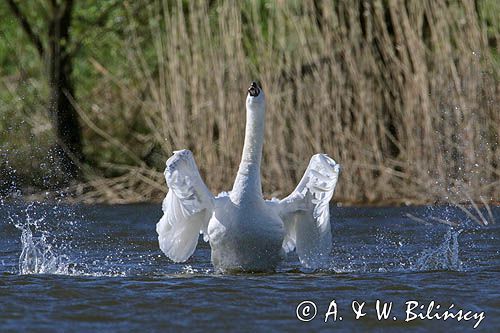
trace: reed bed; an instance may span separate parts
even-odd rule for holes
[[[251,80],[258,79],[265,89],[267,104],[266,132],[262,172],[264,193],[268,196],[282,196],[293,190],[314,153],[325,152],[343,166],[334,200],[344,203],[415,203],[461,201],[466,193],[473,200],[500,201],[500,151],[499,70],[492,44],[498,42],[498,31],[490,32],[473,1],[420,0],[416,1],[222,1],[156,2],[143,8],[143,19],[134,17],[134,4],[127,5],[129,29],[123,48],[123,66],[128,70],[115,73],[96,59],[89,59],[101,76],[94,90],[88,92],[92,102],[79,101],[79,110],[85,129],[86,152],[93,164],[86,172],[88,184],[77,186],[82,200],[114,202],[160,200],[167,189],[162,176],[164,162],[174,150],[185,148],[192,150],[203,177],[212,192],[230,190],[239,162],[243,143],[246,88]]]

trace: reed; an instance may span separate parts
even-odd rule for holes
[[[93,103],[80,102],[80,113],[84,121],[87,155],[96,162],[88,173],[89,183],[79,188],[89,201],[123,202],[161,199],[166,189],[162,173],[164,162],[174,149],[191,148],[207,186],[215,192],[229,189],[236,173],[243,143],[246,88],[251,80],[258,78],[266,91],[267,105],[266,134],[262,169],[264,193],[270,197],[290,193],[302,175],[312,154],[325,152],[343,166],[335,198],[344,203],[408,202],[413,203],[458,201],[466,190],[473,200],[498,201],[500,197],[499,144],[500,131],[498,54],[494,47],[500,33],[481,17],[481,9],[471,1],[453,2],[442,0],[376,1],[219,1],[211,5],[201,1],[177,2],[156,2],[142,9],[147,12],[146,23],[133,16],[133,4],[128,5],[129,34],[124,43],[123,63],[127,70],[114,74],[97,59],[90,60],[101,76],[94,90],[88,93]]]

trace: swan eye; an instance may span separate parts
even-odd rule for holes
[[[250,86],[248,90],[248,92],[252,97],[256,97],[260,94],[260,90],[257,83],[254,81],[253,81]]]

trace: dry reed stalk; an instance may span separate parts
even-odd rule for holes
[[[489,59],[488,42],[472,2],[449,3],[443,0],[405,1],[379,1],[331,1],[271,2],[269,6],[261,8],[260,2],[219,1],[216,10],[208,8],[206,2],[190,1],[186,6],[157,2],[148,7],[150,37],[142,41],[133,24],[134,18],[130,12],[130,39],[126,40],[131,79],[120,79],[101,68],[103,87],[115,86],[119,93],[112,99],[95,100],[107,113],[89,113],[87,118],[103,132],[128,145],[124,151],[134,151],[136,156],[144,156],[144,151],[158,149],[163,161],[176,149],[187,148],[192,150],[203,177],[214,192],[230,189],[238,165],[243,142],[246,86],[253,79],[261,80],[267,95],[267,123],[263,162],[263,191],[270,195],[284,195],[292,190],[304,171],[311,155],[317,152],[327,153],[344,166],[335,199],[346,202],[371,202],[396,200],[416,202],[446,201],[465,188],[476,201],[482,195],[492,201],[500,198],[498,182],[500,124],[498,70]],[[115,195],[121,182],[130,200],[156,197],[148,187],[167,189],[161,176],[162,164],[137,163],[131,160],[132,167],[115,181],[100,181],[94,184],[100,194],[108,201],[107,185]],[[151,173],[137,173],[136,167],[151,168]],[[93,139],[92,143],[106,148],[108,143]],[[131,122],[140,124],[141,131],[129,128]]]

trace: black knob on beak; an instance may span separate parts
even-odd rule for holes
[[[260,89],[256,81],[253,81],[250,86],[248,90],[248,93],[253,97],[257,97],[260,93]]]

